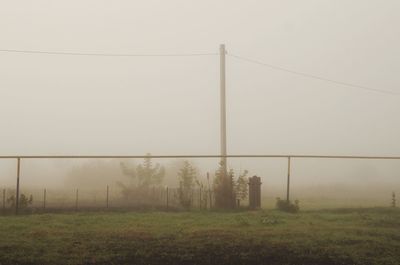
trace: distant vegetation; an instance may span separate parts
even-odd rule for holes
[[[244,170],[243,173],[240,173],[235,183],[235,189],[236,197],[240,205],[240,202],[246,200],[248,196],[249,191],[248,181],[249,183],[248,176],[248,170]],[[231,171],[232,173],[230,174],[233,174],[233,171]]]
[[[186,209],[190,209],[192,206],[193,199],[192,194],[196,184],[197,185],[200,186],[200,183],[197,177],[197,171],[189,161],[184,161],[183,166],[178,172],[179,184],[178,195],[179,193],[179,201],[182,207]]]
[[[33,203],[33,195],[30,195],[29,197],[24,194],[21,194],[19,198],[19,207],[20,209],[24,209],[26,208]],[[15,195],[11,195],[6,201],[10,208],[14,208],[16,204],[16,197]]]
[[[123,162],[120,164],[123,174],[129,178],[128,183],[118,182],[123,199],[127,201],[139,201],[146,204],[153,204],[155,199],[154,195],[155,189],[163,188],[163,182],[166,172],[165,167],[158,163],[154,164],[148,153],[148,157],[144,158],[143,163],[136,166],[132,166]],[[222,163],[216,171],[212,191],[214,195],[215,207],[223,209],[233,209],[237,207],[239,203],[248,197],[248,171],[244,170],[236,179],[234,170],[230,169],[225,175]],[[176,196],[181,207],[188,210],[192,208],[194,197],[194,190],[197,189],[197,196],[196,200],[199,200],[200,208],[207,207],[211,190],[206,190],[206,186],[199,178],[197,169],[190,161],[184,160],[176,175],[179,185],[175,192],[172,196]]]
[[[217,208],[228,209],[232,209],[237,207],[237,200],[243,200],[247,198],[248,194],[248,180],[247,176],[248,172],[246,169],[236,179],[234,169],[230,169],[225,175],[224,165],[221,163],[218,169],[215,173],[214,187],[215,195],[215,203]]]
[[[396,206],[396,194],[394,191],[392,194],[392,201],[391,205],[394,209]]]
[[[146,201],[150,200],[149,196],[150,196],[149,192],[151,188],[158,187],[162,185],[163,180],[165,176],[165,168],[159,164],[153,164],[153,163],[150,157],[146,157],[143,162],[135,167],[131,167],[125,163],[121,162],[121,168],[124,174],[130,178],[130,180],[128,184],[121,182],[117,182],[121,189],[122,195],[125,200],[135,200]]]

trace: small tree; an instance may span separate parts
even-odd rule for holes
[[[247,170],[244,170],[244,172],[240,174],[237,180],[236,181],[235,189],[236,195],[236,197],[239,201],[244,200],[247,198],[248,194],[248,180],[247,176],[248,172]]]
[[[165,175],[165,168],[158,163],[154,165],[153,164],[149,154],[146,155],[149,157],[144,158],[143,163],[139,165],[135,168],[128,167],[125,163],[121,163],[121,168],[123,173],[131,178],[131,179],[136,180],[136,186],[140,188],[153,186],[157,186],[161,184]]]
[[[222,161],[221,161],[218,169],[215,174],[214,184],[215,198],[215,205],[217,208],[230,209],[235,207],[235,202],[234,179],[234,173],[232,169],[228,172],[225,172],[225,168]]]
[[[131,183],[128,185],[120,182],[118,183],[122,190],[122,193],[126,200],[131,195],[143,197],[147,190],[151,187],[160,186],[162,183],[165,176],[165,168],[159,164],[153,164],[149,154],[147,154],[148,157],[144,158],[143,163],[135,167],[129,167],[126,163],[121,163],[121,167],[122,171],[125,175],[130,177]]]
[[[231,209],[236,207],[236,198],[240,200],[244,200],[248,195],[248,188],[247,177],[248,171],[246,170],[235,179],[235,173],[233,169],[230,169],[226,174],[224,168],[222,160],[218,169],[215,174],[214,184],[215,202],[216,207],[219,208]]]
[[[184,208],[189,209],[192,205],[192,197],[191,199],[192,190],[194,187],[197,182],[198,184],[197,177],[197,172],[196,170],[189,161],[185,160],[183,166],[179,171],[178,173],[179,183],[179,199],[180,203]]]
[[[146,157],[144,160],[143,164],[138,165],[136,170],[137,174],[138,182],[139,187],[145,187],[156,186],[161,184],[165,175],[165,168],[159,164],[157,162],[154,166],[150,157]],[[150,154],[147,155],[150,156]]]

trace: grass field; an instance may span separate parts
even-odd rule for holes
[[[292,215],[271,210],[248,212],[189,212],[185,213],[147,212],[136,213],[128,212],[111,212],[56,214],[44,214],[0,217],[0,265],[33,264],[223,264],[287,264],[310,265],[357,264],[362,265],[375,264],[400,265],[400,213],[399,209],[379,208],[345,209],[310,211]]]

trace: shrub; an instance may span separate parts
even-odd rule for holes
[[[122,183],[119,184],[123,190],[124,197],[126,193],[129,193],[129,190],[133,188],[147,189],[151,187],[161,186],[166,173],[165,172],[165,168],[161,165],[157,163],[155,165],[152,161],[151,154],[147,154],[147,157],[145,157],[143,163],[138,165],[135,167],[130,167],[126,164],[122,162],[120,164],[123,174],[131,178],[131,185],[126,186]],[[136,180],[136,185],[134,184],[133,180]]]
[[[28,199],[27,195],[21,194],[19,198],[19,208],[22,209],[26,208],[33,203],[33,197],[31,194]],[[15,195],[11,195],[7,200],[7,203],[11,206],[9,207],[14,208],[16,204],[15,197]]]
[[[236,202],[236,195],[234,189],[234,174],[233,170],[228,171],[230,172],[225,172],[224,163],[221,161],[218,169],[215,174],[214,184],[215,200],[215,204],[216,208],[225,209],[231,209],[235,208]]]
[[[292,213],[296,213],[298,212],[300,208],[299,205],[299,201],[297,200],[293,203],[289,200],[283,200],[279,198],[277,198],[276,207],[279,210]]]
[[[215,200],[215,207],[222,209],[231,209],[235,208],[240,205],[240,200],[245,200],[248,196],[248,181],[247,177],[248,171],[246,170],[242,173],[238,175],[240,176],[236,179],[234,170],[232,169],[225,173],[225,169],[222,160],[218,169],[215,174],[214,184]]]
[[[240,174],[239,175],[239,176],[235,182],[234,190],[236,194],[236,197],[239,203],[241,202],[239,201],[244,201],[248,196],[248,185],[249,187],[248,180],[248,176],[247,178],[248,171],[246,170],[244,170],[244,172]]]
[[[179,182],[179,190],[178,188],[179,201],[182,207],[186,209],[190,209],[192,205],[192,195],[193,189],[196,183],[199,184],[198,180],[197,179],[197,171],[190,162],[185,160],[183,164],[183,167],[179,170],[178,174]]]

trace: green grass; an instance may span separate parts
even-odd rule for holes
[[[369,209],[339,209],[302,212],[298,214],[288,214],[270,210],[254,212],[203,212],[175,213],[157,212],[125,213],[117,212],[26,215],[0,217],[0,265],[33,264],[223,264],[283,264],[309,265],[358,264],[362,265],[375,264],[400,264],[400,211],[396,209],[382,208]]]

